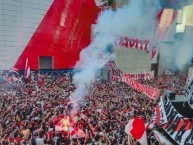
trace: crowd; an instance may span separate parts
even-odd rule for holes
[[[90,91],[83,102],[78,102],[78,110],[75,116],[71,116],[72,106],[69,101],[71,95],[76,88],[75,87],[72,82],[72,75],[68,73],[65,73],[55,76],[56,75],[32,73],[30,78],[25,79],[20,77],[14,87],[9,87],[1,82],[0,87],[0,143],[3,145],[80,145],[128,145],[128,136],[124,130],[125,126],[132,117],[138,116],[143,117],[146,123],[151,122],[151,117],[158,102],[158,101],[150,99],[144,95],[134,90],[124,83],[120,82],[112,82],[104,80],[97,81],[91,86]],[[180,85],[175,87],[175,92],[182,93],[182,87],[185,83],[184,77],[176,76],[174,77],[160,76],[148,81],[142,81],[142,83],[158,88],[162,90],[172,88],[172,82],[175,78],[175,83]],[[66,118],[68,115],[70,124],[66,130],[58,131],[55,127],[61,120],[62,118]],[[77,128],[83,131],[81,138],[73,137],[69,128]],[[134,139],[130,140],[131,145],[138,145],[139,143]],[[150,145],[156,145],[156,140],[150,140]]]
[[[186,83],[187,77],[186,75],[174,75],[176,76],[170,75],[161,75],[163,76],[158,76],[153,79],[149,80],[145,80],[145,81],[142,80],[141,82],[146,85],[152,86],[152,87],[160,89],[162,91],[161,94],[165,93],[164,92],[164,90],[172,90],[174,92],[178,95],[184,95],[184,87]]]

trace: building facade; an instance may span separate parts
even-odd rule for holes
[[[14,66],[15,62],[16,62],[28,43],[37,28],[48,10],[53,2],[53,0],[0,0],[0,70],[8,70],[9,68]]]

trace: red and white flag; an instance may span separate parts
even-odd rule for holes
[[[28,63],[28,59],[27,57],[25,67],[24,76],[25,78],[29,78],[30,74],[30,68]]]
[[[9,73],[12,72],[16,73],[17,75],[19,71],[18,69],[13,67],[14,68],[10,68]]]
[[[73,128],[74,127],[70,127],[70,134],[71,138],[84,138],[86,136],[84,132],[84,131],[77,127]]]
[[[58,131],[68,131],[69,129],[70,124],[69,119],[69,117],[65,117],[61,118],[55,126],[55,130]]]
[[[147,140],[145,125],[143,118],[133,118],[135,119],[131,119],[125,127],[125,132],[129,135],[130,135],[136,139],[141,145],[148,145]]]

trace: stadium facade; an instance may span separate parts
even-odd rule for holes
[[[91,29],[100,10],[95,4],[94,0],[77,1],[73,0],[26,0],[0,0],[0,57],[0,70],[8,70],[14,66],[20,70],[24,70],[26,58],[28,58],[30,66],[32,70],[45,69],[72,69],[79,58],[79,52],[90,43],[91,39],[92,31]],[[193,6],[191,0],[181,1],[176,5],[174,7],[172,0],[166,0],[163,5],[168,9],[172,9],[178,11],[176,16],[168,30],[165,37],[160,46],[160,54],[166,49],[172,49],[175,41],[175,37],[179,35],[184,37],[182,45],[185,45],[188,40],[189,42],[189,37],[193,31],[193,23],[192,16]],[[154,46],[153,41],[156,29],[156,22],[152,20],[149,20],[150,32],[148,40],[149,42],[148,51],[141,51],[134,49],[130,49],[130,47],[118,46],[116,52],[117,56],[116,63],[119,68],[125,72],[140,73],[152,70],[152,49]],[[154,63],[158,70],[158,74],[162,74],[166,68],[160,61],[163,59],[160,55],[159,61],[155,61]],[[128,3],[128,0],[115,0],[116,6],[118,8]],[[134,35],[126,36],[130,38],[143,39],[143,35],[137,33]]]

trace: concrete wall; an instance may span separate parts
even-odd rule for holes
[[[179,57],[180,55],[179,59],[180,61],[183,57],[183,60],[186,59],[186,63],[185,70],[187,74],[188,70],[188,69],[190,65],[192,65],[191,61],[193,58],[193,26],[186,26],[185,29],[183,40],[182,46],[182,50],[178,53],[180,54]],[[193,17],[192,18],[193,20]]]
[[[163,74],[164,70],[167,69],[173,69],[177,71],[181,74],[187,74],[189,66],[193,64],[191,64],[191,60],[193,57],[193,40],[192,42],[193,35],[192,37],[193,31],[193,27],[191,26],[186,26],[185,29],[184,33],[181,34],[182,39],[175,38],[174,41],[168,42],[162,42],[160,46],[159,61],[159,69],[158,73],[159,75]],[[178,70],[178,68],[183,65],[183,69]],[[177,35],[179,34],[174,34]]]
[[[191,66],[190,68],[189,66],[188,72],[188,76],[189,78],[193,77],[193,66]]]
[[[193,40],[192,42],[193,36],[193,5],[189,5],[182,8],[182,10],[179,10],[178,13],[177,17],[172,24],[167,32],[167,33],[163,41],[160,46],[159,61],[159,69],[158,73],[159,75],[163,74],[164,70],[170,68],[176,69],[176,68],[181,58],[182,60],[184,56],[186,57],[187,55],[187,63],[182,72],[182,69],[180,73],[187,73],[189,65],[191,65],[190,60],[192,55],[193,58]],[[179,40],[179,36],[181,37]],[[172,59],[170,58],[168,57],[172,57]]]
[[[54,0],[0,0],[0,70],[3,70],[8,69],[13,66],[30,39],[33,33],[34,33],[44,16],[51,5],[53,1]]]
[[[147,53],[147,52],[130,48],[128,48],[118,47],[115,52],[116,52],[116,57],[117,57],[115,61],[116,64],[119,68],[121,70],[124,72],[129,73],[138,73],[149,72],[151,68],[151,53]]]
[[[164,74],[165,69],[172,69],[171,66],[168,65],[172,64],[171,60],[170,60],[167,58],[170,56],[166,53],[174,51],[173,50],[173,42],[168,43],[164,42],[166,43],[161,43],[159,53],[159,60],[158,64],[159,62],[158,69],[158,75],[160,75]],[[169,56],[167,57],[165,56]]]
[[[183,32],[185,31],[185,27],[188,26],[193,26],[193,3],[192,5],[186,6],[182,8],[178,14],[178,23],[176,28],[176,32]]]
[[[152,47],[152,43],[154,35],[155,23],[154,21],[149,20],[149,23],[146,25],[149,25],[149,29],[148,33],[147,30],[141,31],[137,31],[138,33],[135,32],[131,33],[119,34],[122,36],[127,36],[130,38],[135,38],[145,40],[149,40],[150,44],[149,42],[148,52],[149,50],[148,54],[147,52],[142,50],[138,50],[134,48],[129,48],[118,46],[117,47],[115,52],[116,56],[116,58],[115,62],[120,69],[124,72],[131,73],[141,73],[146,71],[146,72],[151,70],[151,59]],[[127,30],[124,31],[127,32]],[[131,29],[130,31],[132,32]]]
[[[164,73],[165,69],[169,68],[171,66],[167,66],[167,65],[172,63],[173,62],[168,62],[168,61],[171,61],[168,58],[166,58],[166,56],[168,57],[170,56],[166,53],[174,51],[173,50],[174,40],[174,36],[176,32],[176,22],[178,18],[176,18],[172,23],[167,32],[163,40],[159,46],[160,46],[159,53],[159,60],[158,64],[159,62],[158,69],[158,75],[162,75]],[[168,59],[168,60],[167,62],[167,60]]]
[[[122,36],[127,36],[131,38],[135,38],[145,40],[149,40],[150,42],[149,49],[149,53],[148,53],[145,51],[141,50],[137,50],[133,48],[128,48],[117,46],[115,53],[116,54],[116,58],[115,62],[118,67],[124,72],[129,73],[141,73],[146,72],[151,70],[151,61],[152,43],[153,39],[155,30],[155,20],[153,20],[149,19],[145,25],[147,25],[149,26],[149,30],[142,30],[140,27],[139,30],[137,26],[135,29],[137,30],[130,30],[130,28],[124,32],[119,35]],[[121,7],[124,5],[129,4],[129,0],[116,0],[116,2],[117,8]],[[157,1],[151,3],[156,6]],[[145,0],[143,2],[145,7],[146,4],[146,2]],[[140,24],[140,19],[139,22]]]

